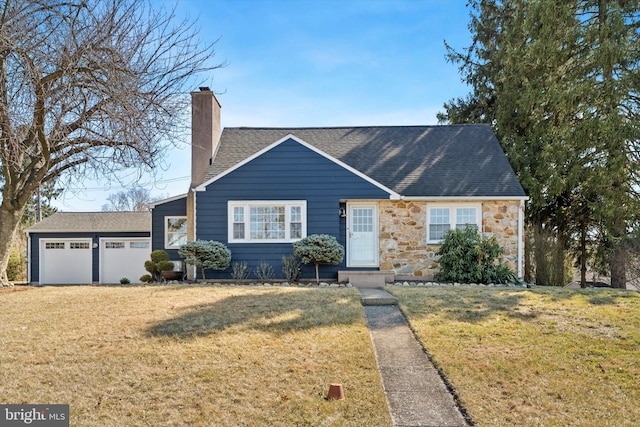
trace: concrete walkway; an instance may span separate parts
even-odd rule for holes
[[[417,341],[397,305],[397,299],[382,289],[370,289],[362,288],[360,290],[368,325],[374,346],[376,357],[393,423],[395,427],[441,426],[467,426],[466,422],[444,382]]]

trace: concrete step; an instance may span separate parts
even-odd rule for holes
[[[390,305],[394,306],[398,304],[398,299],[392,295],[385,291],[381,289],[369,288],[360,288],[359,290],[361,294],[361,301],[363,306],[385,306]]]
[[[387,282],[393,282],[395,275],[393,271],[389,270],[342,270],[338,272],[338,282],[350,282],[354,287],[361,288],[383,288]]]

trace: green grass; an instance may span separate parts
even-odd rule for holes
[[[70,403],[71,426],[213,426],[387,426],[391,423],[358,293],[355,289],[323,289],[177,286],[172,287],[21,287],[0,291],[0,348],[0,403]],[[325,401],[329,383],[343,383],[346,399],[341,401]]]
[[[436,364],[452,384],[471,417],[481,425],[492,426],[535,425],[565,426],[569,425],[630,426],[640,425],[640,294],[626,291],[598,290],[571,290],[548,288],[523,289],[467,287],[407,288],[386,288],[400,299],[401,308]]]

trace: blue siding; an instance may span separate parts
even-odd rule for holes
[[[339,216],[340,200],[375,199],[389,199],[389,194],[340,166],[293,140],[289,139],[269,151],[209,185],[204,192],[196,192],[196,231],[198,239],[215,240],[225,243],[232,252],[232,262],[246,261],[252,270],[263,261],[272,264],[276,277],[282,277],[282,256],[292,254],[291,243],[271,244],[260,243],[250,244],[229,244],[227,228],[227,201],[278,200],[307,200],[307,234],[327,234],[335,236],[342,245],[346,247],[346,219]],[[320,275],[327,278],[336,277],[338,269],[344,269],[347,256],[340,266],[320,265]],[[230,269],[224,272],[207,272],[207,278],[230,278]],[[316,277],[313,265],[306,265],[303,270],[303,277],[308,278]]]
[[[182,198],[155,206],[152,211],[152,228],[151,232],[152,242],[151,241],[152,250],[164,250],[168,253],[171,260],[176,260],[180,259],[177,249],[165,249],[165,237],[164,218],[167,216],[187,216],[187,197]]]
[[[86,232],[68,233],[36,233],[30,234],[31,248],[30,247],[31,262],[29,266],[32,282],[39,282],[39,272],[40,254],[39,249],[40,243],[40,239],[63,239],[86,238],[92,238],[92,244],[99,245],[100,238],[116,238],[139,237],[149,237],[149,232],[128,232],[106,233]],[[96,282],[99,281],[99,268],[100,262],[99,257],[100,249],[97,247],[92,249],[92,281]]]

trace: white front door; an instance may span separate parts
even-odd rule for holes
[[[351,267],[378,267],[378,261],[377,206],[370,204],[348,204],[347,227],[347,250],[348,252],[347,265]]]

